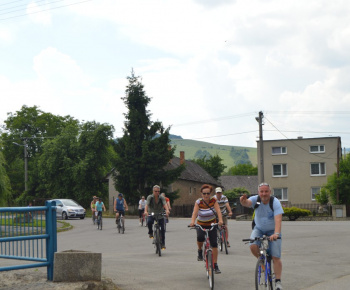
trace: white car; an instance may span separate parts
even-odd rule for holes
[[[83,207],[73,200],[69,199],[54,199],[52,200],[56,202],[56,214],[57,218],[67,219],[70,218],[77,218],[84,219],[86,214],[86,210]]]

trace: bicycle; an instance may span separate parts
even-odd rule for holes
[[[121,231],[123,235],[125,231],[125,227],[124,216],[122,213],[120,213],[117,221],[117,225],[118,233],[121,233]]]
[[[197,224],[190,228],[192,229],[196,229],[198,228],[205,232],[205,241],[203,245],[203,260],[205,265],[206,273],[207,277],[209,281],[209,286],[211,290],[214,289],[214,264],[212,252],[212,249],[210,245],[209,235],[209,231],[216,230],[218,224],[216,223],[212,223],[210,229],[205,229],[201,226]]]
[[[97,229],[100,230],[98,229],[102,230],[103,221],[102,216],[102,211],[97,211],[95,212],[97,216],[97,222],[96,220],[97,224]]]
[[[262,237],[255,237],[255,239],[243,239],[242,241],[251,243],[255,241],[260,241],[259,251],[260,255],[257,262],[255,272],[255,282],[256,290],[263,289],[268,289],[273,290],[273,283],[275,279],[274,274],[272,271],[271,262],[272,258],[268,252],[269,246],[269,237],[265,235]],[[280,239],[280,237],[277,238]]]
[[[151,216],[155,217],[154,218],[153,233],[153,242],[152,242],[155,246],[156,252],[154,252],[160,256],[161,256],[161,250],[162,246],[160,229],[159,220],[166,214],[162,213],[154,214],[152,211]]]
[[[93,225],[97,224],[96,223],[96,216],[95,212],[97,211],[93,211],[92,213],[92,217]]]
[[[147,220],[145,215],[143,211],[141,221],[141,225],[142,227],[145,223],[145,228],[147,225]]]
[[[217,237],[218,243],[218,247],[220,251],[223,251],[224,247],[225,249],[226,254],[228,254],[227,236],[226,227],[225,225],[220,226],[222,227],[218,227],[218,239]]]

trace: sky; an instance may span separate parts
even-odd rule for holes
[[[164,127],[171,127],[170,133],[184,138],[224,145],[255,147],[259,134],[259,125],[256,119],[261,111],[264,115],[263,136],[264,140],[340,136],[344,147],[350,148],[350,1],[338,0],[160,0],[0,0],[0,125],[6,120],[9,112],[14,113],[24,106],[36,106],[43,111],[62,116],[69,115],[81,121],[93,121],[114,125],[116,137],[121,137],[125,119],[126,107],[122,100],[132,70],[140,77],[146,93],[151,100],[148,106],[152,121],[161,121]]]

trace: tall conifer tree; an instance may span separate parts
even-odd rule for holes
[[[136,204],[141,196],[150,194],[152,186],[156,184],[164,187],[170,184],[178,178],[185,166],[170,170],[165,170],[164,168],[174,155],[175,148],[169,149],[170,142],[169,135],[170,127],[165,129],[160,121],[154,122],[150,121],[151,113],[146,109],[151,99],[145,93],[143,84],[140,82],[139,77],[135,77],[133,70],[130,77],[128,77],[129,83],[126,89],[126,96],[122,98],[129,112],[125,113],[124,132],[123,137],[117,140],[116,149],[118,156],[115,166],[116,172],[114,176],[116,189],[124,194],[129,203]]]

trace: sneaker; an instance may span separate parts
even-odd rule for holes
[[[167,249],[166,248],[165,244],[162,244],[161,249],[163,250]]]
[[[275,288],[277,290],[282,290],[283,289],[280,281],[278,281],[277,283],[276,281]]]
[[[202,251],[198,251],[197,261],[198,260],[199,261],[203,261],[203,255]]]
[[[139,225],[141,226],[142,225],[140,221]]]
[[[149,238],[152,239],[153,239],[153,234],[149,234]]]
[[[227,247],[230,247],[230,244],[227,240]]]
[[[220,274],[221,272],[217,264],[214,265],[214,270],[215,274]]]

